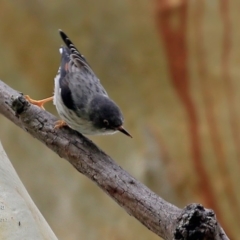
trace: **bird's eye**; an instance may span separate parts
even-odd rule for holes
[[[104,119],[103,121],[106,126],[110,125],[109,124],[108,120]]]

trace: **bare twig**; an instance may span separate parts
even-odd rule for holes
[[[35,106],[29,104],[22,95],[0,81],[0,112],[10,120],[46,145],[61,157],[69,161],[75,168],[93,181],[131,215],[137,219],[149,229],[166,240],[179,239],[228,239],[223,230],[218,223],[212,210],[204,209],[200,204],[192,204],[183,209],[180,209],[173,205],[165,201],[131,176],[114,162],[110,157],[100,150],[97,146],[84,136],[69,128],[65,128],[56,130],[52,127],[57,119],[51,114]]]

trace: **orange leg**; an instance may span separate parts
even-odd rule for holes
[[[56,122],[54,128],[55,129],[61,128],[62,127],[67,126],[67,123],[63,120],[59,120],[57,121]]]
[[[43,105],[47,102],[51,101],[53,100],[53,96],[51,97],[40,100],[35,100],[30,98],[29,95],[25,95],[25,99],[30,102],[30,103],[39,107],[43,109],[44,109]]]

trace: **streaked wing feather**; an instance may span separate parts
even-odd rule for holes
[[[61,96],[64,104],[70,109],[74,110],[77,115],[82,117],[86,115],[86,111],[85,107],[92,98],[94,93],[101,94],[107,96],[108,95],[88,63],[87,62],[83,55],[80,54],[80,53],[71,41],[66,34],[59,30],[61,36],[63,40],[66,45],[59,50],[62,55],[60,77],[59,82],[61,90]]]

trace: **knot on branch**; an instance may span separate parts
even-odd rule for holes
[[[182,213],[179,217],[177,221],[177,226],[175,231],[174,236],[176,240],[207,240],[214,239],[214,238],[216,231],[217,222],[215,217],[215,213],[211,210],[205,209],[202,205],[198,204],[190,204],[184,208]]]
[[[12,109],[15,111],[16,115],[20,115],[28,106],[29,108],[29,102],[25,99],[23,95],[19,96],[12,96]]]

